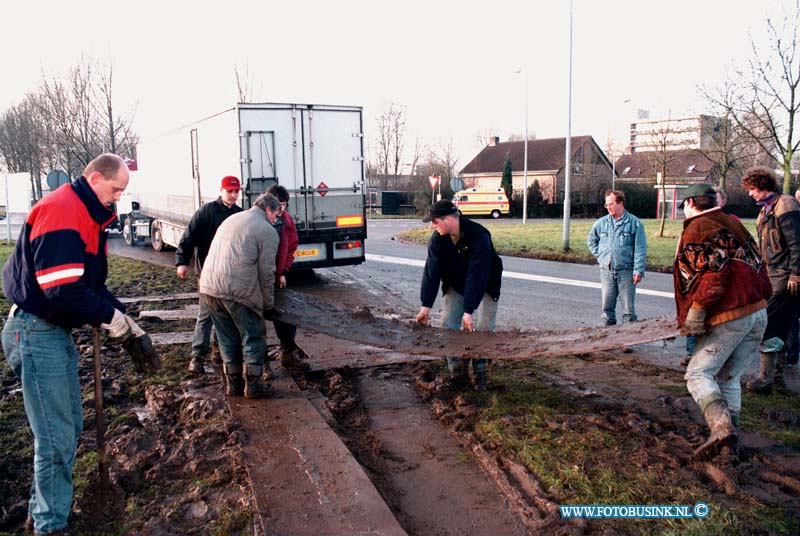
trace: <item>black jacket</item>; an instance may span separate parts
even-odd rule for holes
[[[800,275],[800,203],[792,196],[780,193],[778,197],[770,206],[763,206],[757,220],[757,230],[762,257],[766,263],[768,274],[772,284],[774,294],[786,294],[789,275]]]
[[[196,247],[200,268],[204,264],[212,241],[220,224],[231,215],[244,210],[239,206],[235,204],[228,208],[219,197],[215,202],[206,203],[194,214],[183,234],[176,252],[175,266],[189,265]]]
[[[470,220],[460,217],[461,238],[455,245],[449,236],[441,236],[435,230],[429,242],[427,259],[424,269],[420,295],[422,306],[431,307],[435,300],[440,281],[443,295],[450,287],[464,297],[464,312],[471,314],[477,309],[486,292],[495,300],[499,299],[503,266],[502,261],[496,252],[490,234],[486,228]]]

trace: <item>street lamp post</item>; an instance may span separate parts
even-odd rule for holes
[[[570,223],[571,201],[570,183],[571,175],[571,124],[572,102],[572,57],[573,29],[572,20],[573,12],[572,7],[574,3],[570,0],[569,25],[569,66],[568,99],[568,127],[566,140],[565,159],[565,194],[564,203],[562,247],[564,252],[570,252],[569,243]]]
[[[523,175],[524,179],[523,186],[523,215],[522,220],[523,226],[527,221],[527,208],[528,186],[528,142],[529,138],[528,131],[528,74],[527,70],[524,70],[525,78],[524,109],[524,133],[525,137],[524,150],[524,170]],[[522,73],[523,69],[521,69],[515,72],[517,74]]]

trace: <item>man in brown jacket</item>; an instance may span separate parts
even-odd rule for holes
[[[673,271],[678,325],[684,335],[697,336],[697,344],[685,375],[688,390],[701,409],[711,431],[710,438],[693,453],[697,459],[712,459],[723,447],[735,444],[737,437],[736,427],[741,409],[741,376],[755,356],[767,323],[767,299],[771,294],[770,282],[754,239],[739,221],[722,212],[717,206],[714,189],[704,184],[694,184],[687,189],[683,210],[687,217],[678,245]]]
[[[773,292],[768,304],[768,324],[761,347],[760,376],[747,384],[747,389],[762,394],[769,394],[774,383],[784,384],[783,371],[786,361],[785,351],[793,322],[799,306],[800,286],[800,203],[791,195],[780,193],[774,171],[764,167],[753,167],[748,170],[742,180],[742,185],[761,208],[757,221],[757,229],[761,255],[766,265]]]

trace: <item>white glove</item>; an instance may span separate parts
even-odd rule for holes
[[[131,317],[127,315],[123,315],[125,319],[129,326],[132,337],[140,337],[147,334]]]
[[[100,327],[107,330],[110,337],[114,339],[125,339],[130,335],[131,327],[128,322],[129,318],[119,310],[115,309],[114,314],[110,323],[104,323],[100,325]],[[134,322],[131,319],[130,322]]]

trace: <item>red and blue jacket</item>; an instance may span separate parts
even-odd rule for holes
[[[3,269],[3,291],[8,299],[23,310],[64,328],[78,327],[87,324],[94,326],[111,322],[115,308],[124,311],[124,306],[107,290],[105,283],[108,271],[107,258],[106,228],[116,217],[112,210],[102,205],[84,177],[80,177],[75,182],[62,186],[39,201],[29,213],[12,255]]]

